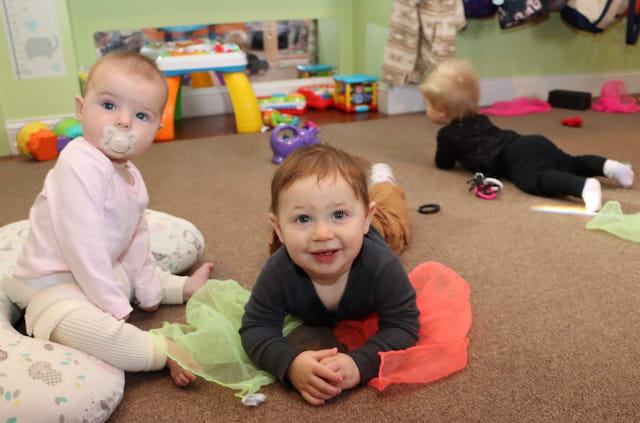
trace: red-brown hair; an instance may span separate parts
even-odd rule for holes
[[[344,151],[327,144],[317,144],[299,148],[286,157],[274,174],[271,185],[271,202],[270,211],[275,214],[278,210],[280,193],[298,180],[314,175],[320,181],[329,178],[342,177],[353,190],[357,198],[362,201],[364,207],[369,208],[369,198],[367,182],[367,174],[364,168],[362,160]]]
[[[365,160],[326,144],[317,144],[299,148],[287,156],[277,169],[272,179],[271,188],[271,203],[270,210],[273,214],[277,214],[280,194],[298,180],[311,176],[315,176],[319,182],[328,178],[342,177],[353,190],[355,195],[362,203],[364,208],[368,209],[370,200],[367,183],[367,173],[365,169]],[[270,253],[274,252],[280,247],[281,243],[274,230],[269,241]]]

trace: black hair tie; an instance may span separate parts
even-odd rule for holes
[[[418,207],[418,212],[422,214],[432,214],[436,213],[440,211],[440,205],[435,203],[428,203],[422,205]]]

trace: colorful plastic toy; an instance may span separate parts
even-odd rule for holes
[[[19,152],[29,158],[33,158],[40,161],[51,160],[57,158],[58,154],[67,144],[72,139],[82,135],[82,128],[78,120],[74,118],[66,118],[59,122],[52,131],[49,126],[41,122],[31,122],[22,127],[18,133],[17,138],[17,144]]]
[[[70,117],[62,120],[54,126],[53,132],[57,137],[57,152],[61,151],[66,145],[68,142],[77,137],[82,136],[82,127],[80,122],[76,118]]]
[[[303,146],[315,144],[319,144],[320,140],[317,137],[319,130],[315,123],[310,121],[300,128],[296,126],[288,124],[282,124],[275,127],[271,134],[270,143],[272,149],[274,153],[272,160],[273,163],[280,164],[284,159],[288,155],[295,150]]]
[[[299,87],[297,91],[305,96],[307,105],[311,108],[322,110],[333,106],[334,102],[333,95],[334,85],[330,84],[316,84]]]
[[[304,113],[306,110],[306,99],[304,95],[297,93],[290,94],[274,94],[270,96],[262,96],[258,97],[258,104],[261,111],[272,110],[277,110],[281,112],[298,115]]]
[[[21,128],[17,136],[17,144],[19,152],[29,158],[34,158],[38,160],[49,160],[57,157],[57,136],[51,131],[47,125],[41,122],[30,122]]]
[[[280,124],[284,124],[299,125],[299,118],[296,116],[284,113],[281,113],[277,110],[267,110],[262,112],[263,120],[264,124],[272,128],[273,128]]]
[[[334,75],[334,104],[336,108],[349,112],[354,112],[373,111],[377,110],[378,97],[377,86],[377,77],[363,74],[355,74],[351,75]]]
[[[181,119],[179,101],[182,75],[213,71],[222,74],[234,111],[237,133],[248,133],[259,132],[262,127],[262,119],[255,95],[252,87],[244,72],[247,62],[245,53],[239,50],[238,46],[234,44],[211,43],[200,40],[193,40],[189,42],[173,43],[165,43],[153,48],[147,48],[142,52],[151,57],[156,55],[156,63],[165,76],[169,87],[169,97],[162,116],[162,127],[156,135],[155,141],[169,141],[175,139],[175,120]]]
[[[298,71],[298,78],[304,78],[317,77],[328,76],[332,75],[332,66],[328,65],[318,64],[311,65],[299,65],[296,67]]]

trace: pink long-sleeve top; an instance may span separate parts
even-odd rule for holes
[[[132,283],[136,298],[141,306],[152,306],[160,302],[162,294],[161,285],[154,273],[154,264],[149,252],[149,234],[144,215],[149,199],[144,181],[138,169],[130,161],[126,164],[135,181],[130,185],[104,154],[81,137],[68,144],[61,153],[55,166],[47,174],[43,189],[36,199],[30,211],[30,232],[13,271],[13,277],[25,279],[36,279],[58,272],[70,272],[90,300],[101,309],[119,319],[129,314],[132,309],[129,299],[118,285],[113,268],[116,263],[120,263],[127,273]]]

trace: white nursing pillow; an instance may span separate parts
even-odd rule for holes
[[[86,353],[52,342],[25,336],[12,326],[21,318],[21,313],[9,300],[0,287],[0,417],[3,422],[77,421],[104,422],[109,418],[122,399],[125,381],[123,372]],[[147,217],[150,233],[150,248],[159,266],[175,274],[186,272],[198,259],[204,248],[204,238],[195,226],[186,220],[153,210],[147,210]],[[27,219],[0,227],[0,281],[10,274],[28,233],[29,225]]]

